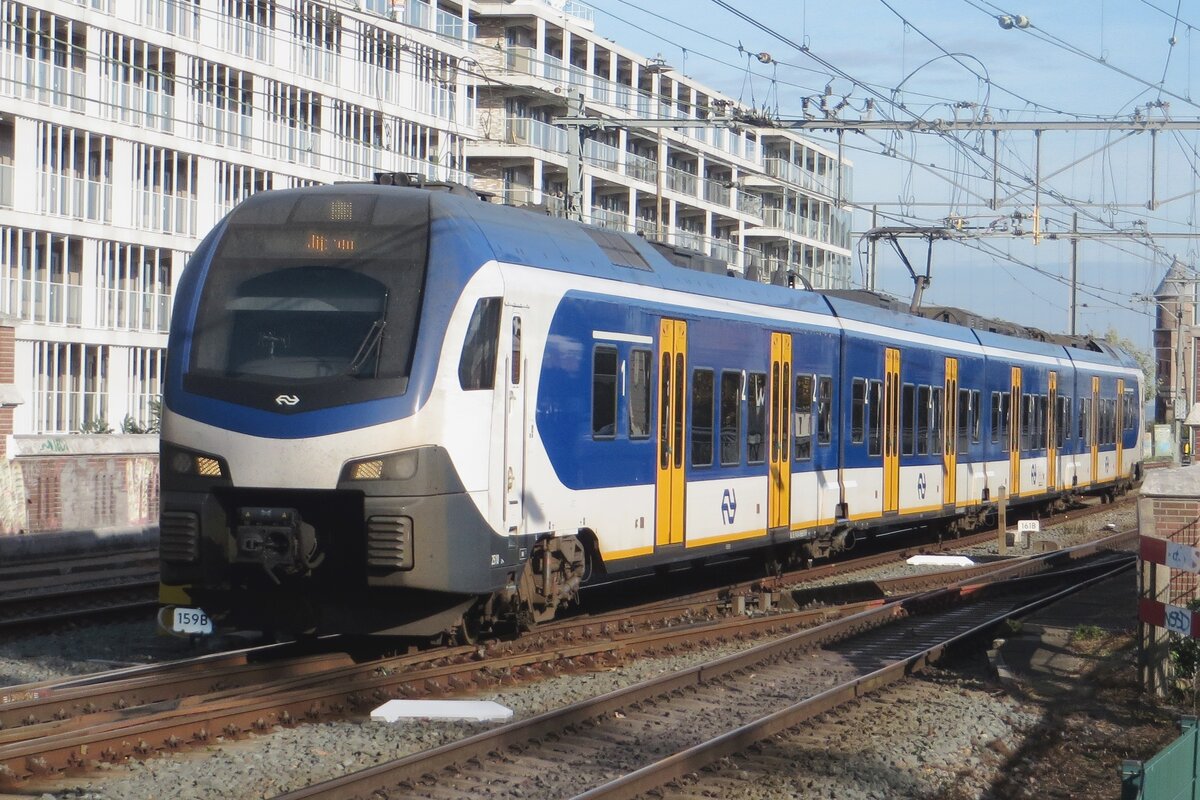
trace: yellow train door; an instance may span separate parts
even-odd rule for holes
[[[1021,488],[1020,459],[1022,390],[1022,369],[1018,367],[1011,367],[1009,415],[1009,439],[1008,443],[1010,467],[1009,488],[1009,497],[1015,497],[1019,496]]]
[[[1099,400],[1100,388],[1100,377],[1092,377],[1092,389],[1089,438],[1091,462],[1091,484],[1099,483],[1100,478],[1098,470],[1099,460],[1099,433],[1101,429],[1099,423],[1099,414],[1100,404]]]
[[[663,319],[660,324],[659,365],[658,464],[656,486],[656,545],[678,544],[684,542],[684,508],[685,492],[684,469],[686,361],[687,349],[687,322],[680,320]]]
[[[1058,472],[1057,459],[1057,372],[1051,371],[1048,377],[1048,398],[1046,413],[1047,485],[1047,491],[1052,491],[1056,489]]]
[[[943,481],[944,491],[943,504],[955,504],[957,499],[956,484],[957,469],[958,391],[958,360],[954,358],[945,358],[944,426],[943,435],[944,470]]]
[[[1115,435],[1117,476],[1124,475],[1123,456],[1123,440],[1125,425],[1125,383],[1124,379],[1118,379],[1117,386],[1115,416],[1112,424]]]
[[[769,418],[770,422],[770,458],[768,500],[768,524],[771,529],[790,528],[791,446],[790,442],[792,335],[784,333],[772,332],[771,337],[771,376]]]
[[[884,471],[883,490],[884,496],[883,513],[898,512],[900,439],[899,435],[901,387],[900,378],[900,350],[895,348],[886,348],[885,353],[885,368],[883,434]]]

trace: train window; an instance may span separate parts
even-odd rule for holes
[[[970,418],[972,409],[970,389],[959,389],[956,425],[956,449],[959,454],[966,454],[968,450],[968,432],[970,428]]]
[[[521,317],[512,317],[512,324],[511,368],[511,384],[518,385],[521,380]]]
[[[944,431],[944,406],[943,401],[944,391],[943,387],[934,387],[932,391],[931,404],[931,424],[930,431],[931,437],[930,452],[933,456],[942,454]]]
[[[917,392],[916,417],[916,441],[917,455],[927,455],[929,446],[930,404],[931,387],[927,386],[919,386]]]
[[[1020,430],[1019,449],[1023,451],[1031,448],[1031,440],[1033,435],[1035,399],[1034,395],[1028,394],[1024,396],[1025,402],[1020,404]]]
[[[1034,443],[1035,449],[1044,449],[1047,443],[1048,421],[1048,397],[1040,394],[1037,398],[1036,418],[1037,424],[1037,437]]]
[[[1002,419],[1000,402],[1001,396],[999,392],[992,392],[991,397],[991,443],[996,444],[1001,441],[1001,419]]]
[[[866,391],[866,381],[861,378],[854,378],[852,384],[851,444],[860,444],[864,442]]]
[[[1056,446],[1060,448],[1064,446],[1066,441],[1070,436],[1070,403],[1068,398],[1061,396],[1057,398],[1056,421],[1057,438],[1056,439]]]
[[[1010,449],[1011,445],[1010,436],[1010,414],[1011,396],[1009,392],[1002,392],[1000,395],[1000,441],[1003,442],[1006,450]]]
[[[904,384],[902,388],[901,413],[901,431],[902,455],[914,455],[914,423],[915,387],[911,384]]]
[[[818,445],[825,445],[830,444],[832,440],[832,378],[827,376],[821,376],[818,380]]]
[[[764,446],[766,395],[767,377],[765,373],[751,373],[748,377],[748,385],[747,398],[748,403],[747,422],[747,463],[752,464],[757,464],[765,462],[765,450]]]
[[[881,456],[882,429],[881,422],[882,408],[883,404],[882,395],[883,389],[881,380],[873,380],[869,382],[868,402],[868,456]]]
[[[616,347],[608,346],[597,346],[593,354],[592,402],[592,432],[594,438],[614,438],[616,430],[617,378],[618,359]]]
[[[970,423],[971,437],[971,443],[978,444],[981,442],[981,394],[980,390],[971,390],[971,419]]]
[[[694,369],[692,383],[691,444],[692,450],[692,467],[707,467],[713,464],[714,376],[712,369]]]
[[[685,378],[684,369],[684,355],[680,353],[674,353],[674,367],[672,376],[673,388],[673,407],[677,412],[674,417],[674,423],[671,448],[672,458],[674,468],[679,469],[683,464],[684,434],[684,382]]]
[[[814,376],[809,374],[796,375],[794,396],[795,400],[794,431],[794,454],[795,460],[810,460],[812,456],[812,447],[813,419],[812,408],[814,396]]]
[[[650,434],[651,367],[653,354],[648,350],[636,349],[631,352],[630,361],[630,384],[628,402],[629,424],[629,435],[631,439],[641,439],[648,438]]]
[[[672,389],[672,353],[664,352],[661,357],[660,386],[659,444],[660,462],[659,468],[663,470],[670,468],[670,454],[672,450],[668,421],[670,417]]]
[[[1137,426],[1137,415],[1133,390],[1126,390],[1124,394],[1125,424],[1125,431],[1134,431]]]
[[[721,374],[720,439],[720,462],[724,467],[740,464],[741,372],[726,371]]]
[[[479,298],[472,315],[460,357],[459,372],[460,387],[466,391],[494,388],[500,319],[501,298],[497,297]]]
[[[1090,445],[1089,431],[1089,412],[1090,404],[1088,398],[1080,398],[1079,403],[1078,426],[1078,437],[1081,445]]]

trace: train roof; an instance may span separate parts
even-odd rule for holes
[[[1136,361],[1122,349],[1089,338],[1060,336],[984,318],[959,309],[932,308],[914,316],[895,298],[861,290],[813,292],[733,278],[715,266],[719,261],[684,249],[650,242],[642,236],[584,224],[526,209],[483,201],[476,193],[440,183],[425,187],[363,183],[345,183],[266,193],[276,197],[286,193],[376,193],[387,191],[418,193],[429,202],[430,219],[436,233],[440,225],[452,236],[454,249],[471,254],[481,263],[491,259],[712,297],[797,310],[927,335],[949,341],[998,347],[1062,358],[1066,347],[1075,361],[1137,367]],[[257,195],[250,198],[242,206],[253,205]],[[461,224],[469,220],[473,231]]]

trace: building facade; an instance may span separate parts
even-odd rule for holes
[[[472,185],[505,201],[568,213],[567,128],[552,121],[570,111],[626,123],[589,131],[582,153],[577,213],[585,222],[633,231],[722,258],[735,273],[767,282],[843,289],[849,282],[849,165],[832,149],[779,129],[707,124],[736,105],[726,97],[597,35],[588,8],[555,0],[0,0],[0,314],[14,319],[12,432],[21,436],[152,430],[161,389],[173,292],[188,256],[205,233],[242,199],[257,191],[369,178],[376,172],[404,172]]]

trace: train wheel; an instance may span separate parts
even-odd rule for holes
[[[481,631],[481,616],[476,609],[466,612],[454,627],[453,632],[454,643],[461,645],[472,645],[478,642]]]

